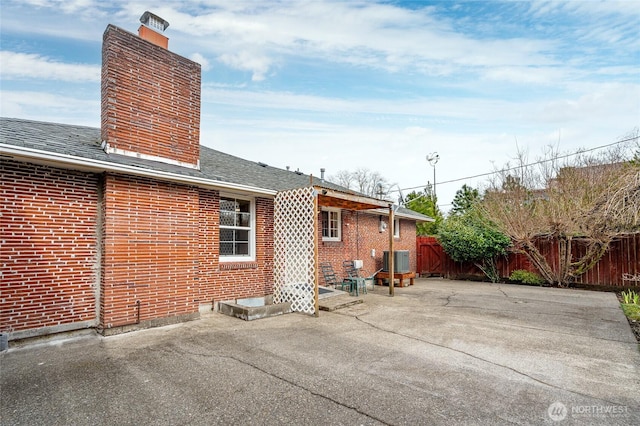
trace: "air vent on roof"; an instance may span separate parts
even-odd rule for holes
[[[266,167],[269,165],[267,164],[262,162],[258,162],[257,164],[262,167]]]
[[[298,169],[294,172],[298,175],[302,175],[304,173],[302,172]]]

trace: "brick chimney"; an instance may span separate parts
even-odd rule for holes
[[[149,12],[145,12],[142,17],[138,36],[112,25],[107,27],[103,36],[101,100],[101,131],[104,149],[107,153],[131,156],[192,168],[199,168],[199,152],[201,69],[199,64],[167,50],[168,40],[161,32],[170,25],[161,18]]]

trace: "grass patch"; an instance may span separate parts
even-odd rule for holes
[[[632,304],[621,304],[622,309],[626,316],[631,320],[640,321],[640,305]]]

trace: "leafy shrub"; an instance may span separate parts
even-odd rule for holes
[[[529,284],[540,285],[545,283],[544,279],[539,275],[529,271],[525,270],[514,270],[511,274],[509,278],[512,281],[520,282],[524,284]]]
[[[438,239],[445,252],[456,262],[471,262],[481,269],[492,282],[498,282],[500,278],[497,269],[496,262],[497,256],[506,256],[507,250],[511,243],[510,238],[500,232],[489,222],[485,220],[476,212],[472,211],[462,216],[451,216],[442,223],[438,231]]]

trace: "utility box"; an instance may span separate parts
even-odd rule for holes
[[[394,273],[406,273],[410,272],[409,257],[409,250],[400,250],[398,251],[394,251]],[[383,272],[389,272],[389,251],[383,251]]]

